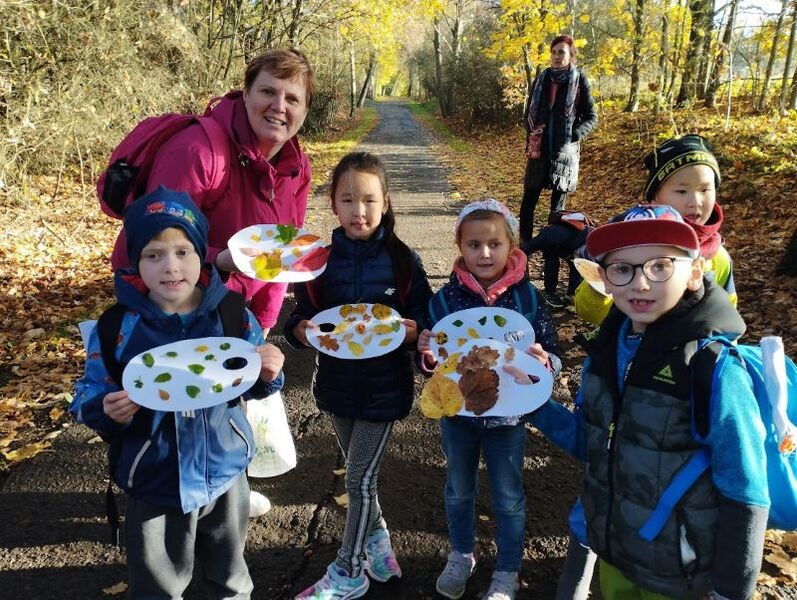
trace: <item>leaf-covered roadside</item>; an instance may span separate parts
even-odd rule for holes
[[[712,141],[724,177],[718,195],[725,217],[722,233],[734,263],[734,272],[740,311],[748,327],[744,342],[753,344],[763,335],[781,335],[788,354],[797,358],[797,278],[777,277],[774,270],[797,223],[793,186],[797,176],[797,114],[785,119],[750,114],[734,123],[730,132],[724,132],[722,117],[710,110],[692,110],[671,114],[671,120],[655,122],[651,115],[602,111],[599,126],[582,146],[581,169],[578,191],[568,197],[568,209],[584,210],[600,224],[642,198],[646,175],[641,159],[659,142],[674,134],[699,133]],[[441,123],[424,107],[416,105],[414,110],[441,140],[435,147],[448,165],[449,176],[464,201],[491,196],[508,203],[517,213],[522,195],[524,133],[521,128],[472,130],[453,119]],[[769,530],[765,542],[764,561],[755,598],[779,600],[792,597],[797,581],[797,533]],[[559,341],[563,349],[563,369],[556,384],[576,392],[583,353],[574,341],[577,332],[586,332],[590,327],[578,319],[572,306],[553,311],[557,322]],[[531,274],[541,288],[542,258],[538,253],[531,258]],[[541,224],[549,211],[548,195],[545,191],[538,205],[535,223]],[[566,270],[561,270],[560,283],[566,278]]]
[[[109,257],[120,223],[101,213],[92,183],[65,176],[34,178],[28,188],[13,196],[0,196],[0,482],[10,467],[47,449],[54,437],[71,423],[65,415],[74,383],[81,373],[85,356],[77,325],[81,320],[94,319],[113,301],[113,288]],[[325,136],[308,140],[304,145],[313,165],[313,184],[318,186],[325,182],[338,159],[376,124],[376,112],[367,108],[351,120],[340,120]]]

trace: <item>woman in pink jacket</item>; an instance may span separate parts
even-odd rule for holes
[[[147,192],[161,185],[188,193],[208,219],[210,227],[207,261],[215,264],[225,278],[227,287],[244,295],[265,333],[276,323],[286,290],[286,284],[260,282],[238,273],[227,248],[227,240],[241,229],[254,224],[276,223],[303,226],[310,188],[311,172],[309,161],[300,147],[297,135],[308,113],[315,89],[315,76],[309,61],[299,49],[271,49],[251,61],[245,71],[244,90],[230,92],[216,102],[208,119],[191,125],[164,144],[159,150],[147,184]],[[112,266],[116,269],[127,265],[124,234],[120,233],[112,257]]]

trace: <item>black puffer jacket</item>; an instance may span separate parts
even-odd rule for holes
[[[432,294],[420,259],[414,252],[409,291],[402,303],[391,259],[383,240],[383,233],[380,228],[369,241],[361,241],[348,239],[341,227],[333,231],[330,255],[324,273],[312,284],[314,304],[306,284],[296,284],[295,289],[297,305],[285,325],[286,340],[295,348],[306,348],[293,336],[293,329],[302,319],[310,319],[320,311],[343,304],[366,303],[381,303],[398,310],[402,316],[419,322],[419,330],[425,327],[425,308]],[[321,353],[316,355],[316,368],[313,378],[313,393],[319,408],[341,417],[362,419],[372,421],[390,421],[403,418],[409,413],[413,398],[413,370],[410,352],[414,347],[403,346],[385,355],[361,360],[343,360]]]

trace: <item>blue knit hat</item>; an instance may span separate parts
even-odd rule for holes
[[[207,250],[208,221],[187,193],[174,191],[162,186],[139,198],[126,208],[124,215],[124,228],[126,235],[126,246],[130,264],[137,267],[142,250],[154,237],[167,228],[176,227],[183,230],[204,263]]]

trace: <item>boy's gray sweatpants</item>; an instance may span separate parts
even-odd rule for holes
[[[129,597],[138,600],[179,599],[192,579],[195,558],[201,566],[206,589],[210,598],[249,599],[253,586],[244,557],[249,508],[249,488],[245,474],[241,474],[229,490],[213,502],[188,514],[183,514],[181,510],[161,507],[128,496],[125,524]]]

